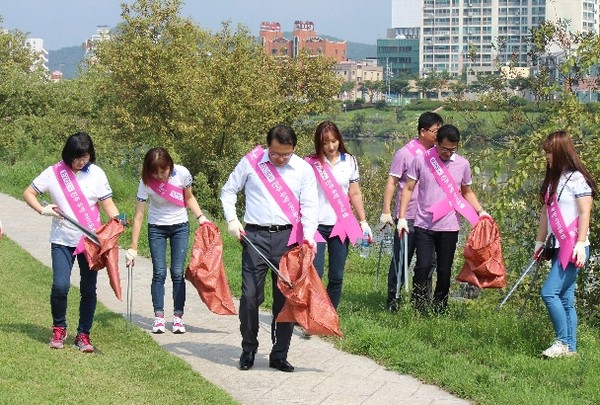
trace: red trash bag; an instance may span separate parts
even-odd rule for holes
[[[85,249],[84,253],[89,264],[91,270],[98,271],[106,267],[109,278],[109,282],[117,298],[122,301],[122,291],[120,282],[119,265],[119,256],[118,239],[125,229],[120,220],[113,218],[96,230],[96,234],[101,245],[99,246],[88,238],[84,238]]]
[[[313,264],[314,252],[308,245],[304,244],[287,252],[281,259],[279,266],[280,276],[277,280],[277,286],[287,299],[277,318],[276,322],[296,322],[306,329],[311,335],[335,335],[342,337],[343,335],[339,325],[339,317],[319,277]],[[289,279],[291,286],[284,281]]]
[[[236,311],[226,276],[223,259],[223,243],[218,229],[216,225],[210,222],[206,222],[197,228],[195,235],[190,261],[185,274],[185,278],[193,284],[197,291],[202,301],[207,305],[208,309],[214,313],[222,315],[236,315]]]
[[[492,218],[484,217],[474,226],[468,236],[464,250],[464,254],[465,262],[461,272],[457,277],[458,281],[466,282],[481,288],[502,288],[506,287],[506,271],[502,255],[500,234],[497,225]]]

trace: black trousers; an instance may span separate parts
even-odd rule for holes
[[[413,288],[412,301],[416,308],[422,311],[427,309],[431,303],[431,285],[432,269],[435,262],[437,276],[435,290],[433,294],[433,303],[434,309],[441,310],[446,310],[450,285],[452,267],[459,231],[433,231],[418,227],[415,227],[415,234],[416,254],[417,258],[413,280]]]
[[[259,328],[259,307],[264,301],[264,292],[265,280],[269,267],[253,248],[242,241],[243,246],[242,261],[242,295],[240,301],[239,315],[242,340],[242,350],[256,352],[259,345],[257,337]],[[294,322],[279,323],[275,321],[285,302],[285,297],[277,286],[277,277],[272,271],[273,296],[271,332],[272,346],[270,360],[286,359],[294,326]],[[271,233],[267,230],[250,230],[246,227],[246,236],[274,266],[278,268],[281,257],[296,245],[289,246],[287,245],[291,230],[289,229]]]

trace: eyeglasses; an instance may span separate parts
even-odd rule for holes
[[[282,154],[274,152],[269,152],[269,157],[273,159],[282,159],[286,160],[290,158],[293,154],[293,152]]]
[[[90,155],[88,154],[85,155],[78,158],[74,158],[73,161],[73,163],[88,163],[90,159]]]
[[[458,150],[458,146],[457,146],[453,148],[448,148],[438,144],[438,148],[439,147],[441,151],[452,154],[456,152]]]
[[[433,134],[437,134],[439,129],[439,127],[437,127],[433,129],[429,128],[424,129],[426,130]]]

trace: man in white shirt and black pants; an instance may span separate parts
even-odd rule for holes
[[[261,148],[254,150],[263,154],[254,165],[249,158],[250,154],[240,160],[221,191],[221,199],[229,233],[240,241],[243,233],[260,250],[273,265],[277,267],[282,256],[297,244],[288,245],[293,223],[288,213],[284,212],[285,206],[274,198],[265,179],[260,177],[258,167],[269,170],[277,176],[281,176],[278,180],[286,185],[299,203],[300,217],[305,242],[316,250],[316,244],[314,238],[318,223],[318,195],[315,175],[310,165],[294,153],[297,142],[297,136],[292,128],[282,125],[277,125],[268,132],[267,139],[268,149],[263,152]],[[256,352],[258,348],[259,308],[264,300],[264,287],[266,274],[269,267],[253,248],[243,242],[242,263],[242,295],[240,301],[239,315],[242,338],[242,353],[239,364],[241,370],[249,370],[253,365]],[[287,355],[293,330],[294,322],[276,323],[276,319],[285,302],[285,298],[277,286],[275,273],[271,272],[273,287],[273,296],[271,337],[273,345],[269,358],[269,366],[285,372],[291,372],[295,369],[287,360]],[[246,204],[244,217],[245,229],[237,218],[236,211],[237,194],[244,188]]]

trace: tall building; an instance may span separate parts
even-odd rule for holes
[[[421,75],[434,71],[448,71],[454,75],[459,75],[468,68],[479,71],[494,70],[497,63],[516,62],[517,66],[527,66],[527,40],[531,29],[546,21],[569,20],[569,29],[574,32],[598,31],[598,0],[422,0],[422,6],[420,71]]]
[[[259,34],[265,53],[270,55],[295,57],[299,54],[301,50],[305,50],[311,55],[322,55],[326,57],[334,58],[337,63],[347,60],[347,46],[346,41],[331,41],[318,36],[317,32],[314,28],[314,24],[310,21],[295,21],[291,39],[286,39],[281,31],[281,25],[277,22],[265,22],[261,23]]]
[[[43,39],[39,38],[27,38],[25,41],[25,46],[27,46],[36,57],[36,59],[31,67],[32,71],[40,68],[44,70],[44,71],[48,71],[47,62],[48,64],[48,51],[44,49],[43,43]]]

